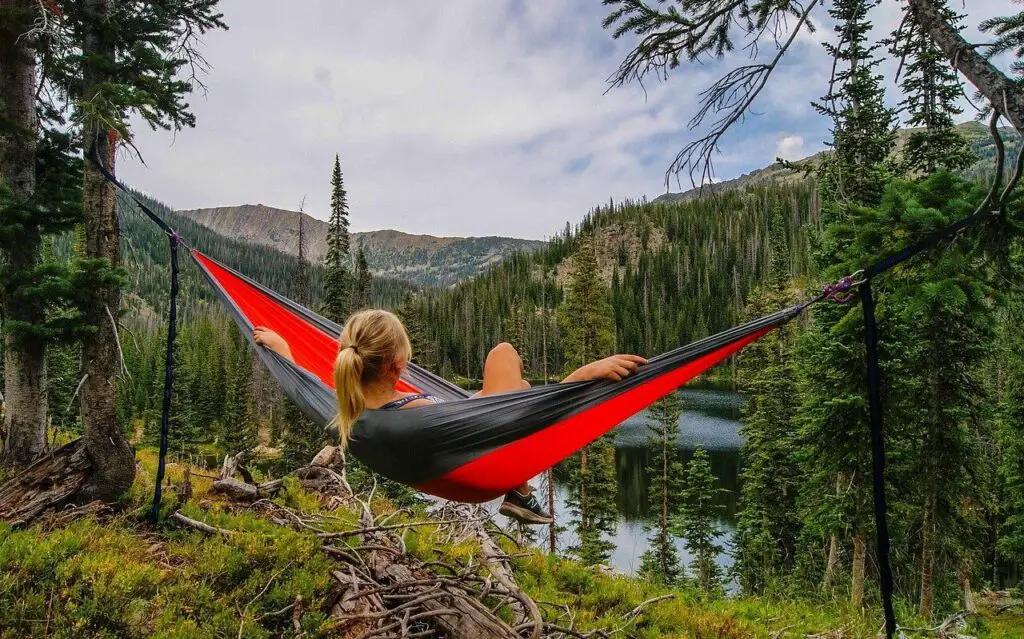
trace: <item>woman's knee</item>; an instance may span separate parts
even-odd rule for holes
[[[488,355],[488,360],[495,358],[518,360],[520,359],[518,352],[512,344],[508,342],[502,342],[492,348]]]

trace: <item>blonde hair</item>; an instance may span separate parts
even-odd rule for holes
[[[341,447],[346,446],[352,426],[365,409],[364,386],[374,382],[396,362],[408,362],[412,356],[410,340],[402,323],[394,314],[383,310],[365,310],[352,315],[343,328],[339,342],[340,349],[335,362],[334,377],[338,409],[337,424]]]

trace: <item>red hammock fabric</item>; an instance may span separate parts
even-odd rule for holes
[[[222,293],[230,299],[253,327],[264,327],[284,336],[290,347],[296,365],[318,378],[331,390],[335,387],[333,375],[334,364],[338,351],[337,338],[320,329],[279,303],[258,287],[198,251],[192,251],[193,256],[216,282]],[[421,392],[407,382],[401,381],[398,388],[404,392]]]

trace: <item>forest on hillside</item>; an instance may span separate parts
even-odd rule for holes
[[[4,419],[0,444],[0,638],[68,630],[104,636],[187,633],[240,636],[475,637],[585,639],[679,635],[733,639],[751,636],[867,637],[902,632],[929,637],[1013,637],[1024,625],[1024,211],[1019,183],[1024,172],[1019,133],[1024,127],[1024,11],[981,23],[985,43],[966,43],[963,17],[945,0],[907,0],[897,30],[878,40],[872,26],[883,0],[660,2],[604,0],[608,35],[629,45],[611,88],[675,74],[742,46],[756,55],[701,92],[692,140],[668,171],[706,182],[723,133],[742,124],[796,36],[820,22],[833,30],[823,45],[833,70],[813,108],[831,123],[828,150],[813,165],[779,164],[790,179],[736,184],[677,201],[612,201],[591,210],[536,251],[520,253],[454,286],[427,288],[371,274],[365,253],[351,241],[349,202],[339,155],[322,187],[331,197],[325,252],[315,263],[306,254],[300,221],[296,257],[220,236],[149,197],[115,188],[116,154],[134,144],[131,121],[173,131],[197,124],[187,100],[197,85],[181,76],[205,70],[198,39],[227,26],[215,0],[56,3],[15,0],[0,7],[0,310],[3,320]],[[531,384],[555,384],[615,352],[657,356],[789,307],[802,311],[697,380],[742,393],[742,445],[733,532],[723,536],[721,486],[709,451],[679,447],[685,404],[669,387],[642,414],[645,553],[628,576],[611,569],[621,514],[615,433],[601,435],[538,478],[532,513],[552,508],[559,487],[565,496],[549,526],[502,531],[476,506],[434,504],[410,487],[377,473],[345,450],[346,412],[366,405],[365,344],[343,343],[337,437],[287,400],[187,253],[194,248],[341,325],[365,308],[391,308],[404,324],[415,362],[469,389],[480,386],[488,353],[501,341],[515,346]],[[964,128],[966,97],[979,101],[978,124]],[[902,60],[897,79],[880,73],[884,55]],[[762,64],[759,46],[778,56]]]

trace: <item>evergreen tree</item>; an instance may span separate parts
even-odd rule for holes
[[[867,540],[871,530],[870,466],[862,326],[859,311],[827,305],[816,311],[814,327],[808,337],[807,357],[800,358],[808,373],[808,382],[802,389],[801,419],[810,454],[806,459],[815,489],[809,487],[811,528],[825,534],[831,548],[825,574],[826,585],[833,579],[840,534],[849,533],[854,543],[850,593],[854,605],[862,605],[868,553]],[[852,239],[846,223],[861,207],[878,204],[891,173],[887,161],[895,140],[893,111],[886,107],[880,76],[876,74],[878,47],[867,40],[872,26],[867,16],[878,0],[838,0],[828,11],[836,23],[838,43],[825,45],[836,67],[831,90],[815,108],[833,119],[833,153],[822,162],[818,176],[825,230],[818,257],[826,268],[848,258],[847,265],[826,270],[826,278],[853,271],[860,267],[848,250]],[[830,464],[815,463],[826,455]]]
[[[298,217],[297,260],[294,268],[295,296],[294,300],[300,304],[307,306],[311,304],[311,297],[309,269],[306,253],[305,214],[304,215],[305,196],[299,208]]]
[[[801,470],[795,453],[798,443],[794,413],[799,401],[796,383],[794,344],[797,326],[789,324],[765,336],[745,349],[740,355],[740,381],[747,398],[743,408],[743,463],[739,518],[735,540],[736,567],[742,587],[749,592],[763,592],[775,578],[787,575],[793,568],[800,528],[797,498],[802,482]],[[748,307],[748,317],[752,319],[795,303],[795,294],[789,290],[790,255],[781,208],[775,210],[768,227],[770,250],[769,270],[764,284],[753,292]]]
[[[843,203],[877,204],[890,174],[887,162],[895,141],[895,113],[886,106],[882,78],[875,72],[880,61],[876,54],[879,46],[870,44],[868,40],[872,25],[867,15],[881,0],[837,0],[828,12],[836,23],[837,44],[824,44],[836,67],[830,90],[815,107],[822,114],[833,120],[832,141],[833,153],[821,163],[819,187],[823,196],[823,213],[829,212],[828,221],[840,215]]]
[[[954,117],[962,113],[959,103],[962,92],[959,78],[943,52],[918,24],[908,19],[901,29],[894,33],[890,45],[891,54],[904,60],[902,86],[904,98],[900,105],[907,112],[906,125],[919,129],[910,132],[902,151],[901,169],[906,174],[921,177],[927,176],[942,168],[953,171],[965,170],[976,159],[967,141],[955,127]],[[961,16],[956,15],[943,0],[937,0],[939,10],[952,29],[960,31]]]
[[[349,267],[351,260],[347,196],[344,186],[339,156],[336,156],[331,181],[331,211],[327,236],[327,251],[324,257],[325,272],[324,277],[324,315],[329,319],[342,324],[349,309],[350,274]]]
[[[150,127],[175,130],[194,125],[195,119],[185,99],[194,86],[183,67],[201,70],[204,61],[195,48],[197,40],[207,31],[225,28],[215,0],[172,0],[160,3],[112,2],[105,0],[85,0],[61,5],[60,36],[48,39],[42,66],[49,89],[45,107],[59,113],[74,113],[73,128],[81,145],[83,178],[82,206],[85,242],[85,265],[91,272],[90,284],[76,286],[82,294],[82,316],[93,329],[82,336],[82,360],[85,379],[80,390],[84,446],[91,464],[91,475],[82,490],[89,499],[114,500],[131,486],[134,476],[134,454],[124,437],[117,419],[116,379],[120,363],[118,339],[114,320],[121,311],[121,291],[119,233],[114,188],[91,162],[100,161],[114,174],[118,141],[132,141],[129,119],[137,115]]]
[[[614,546],[605,536],[614,533],[618,517],[615,454],[610,435],[606,435],[584,449],[570,465],[572,472],[568,505],[573,515],[578,546],[570,550],[585,563],[594,564],[606,561]],[[569,282],[565,300],[559,309],[559,317],[563,338],[562,342],[567,369],[571,370],[607,355],[613,347],[612,315],[606,289],[599,278],[595,251],[591,238],[581,237],[573,255]]]
[[[683,579],[683,573],[671,528],[672,520],[680,516],[684,485],[683,478],[684,466],[678,449],[679,425],[683,409],[681,397],[674,393],[651,406],[648,415],[650,419],[647,424],[651,453],[647,468],[649,478],[648,501],[655,523],[650,526],[649,549],[643,555],[640,571],[647,579],[666,585],[675,585]]]
[[[1004,395],[1001,403],[997,434],[1001,453],[999,472],[999,498],[1001,523],[998,527],[998,553],[1001,558],[1019,567],[1024,566],[1024,337],[1019,329],[1024,321],[1024,302],[1019,296],[1004,318],[1004,340],[1006,347],[1003,364]],[[1017,588],[1024,593],[1024,583]]]
[[[405,327],[411,343],[413,355],[413,361],[419,365],[430,370],[436,370],[438,366],[436,349],[434,344],[429,338],[420,308],[416,305],[416,299],[413,293],[407,293],[402,305],[396,310],[396,314],[400,319]]]
[[[352,291],[350,299],[350,311],[353,312],[367,308],[371,301],[369,297],[372,276],[369,270],[364,251],[361,246],[357,251],[356,255],[352,286]]]
[[[715,503],[716,497],[724,491],[716,486],[716,479],[712,473],[707,452],[702,448],[697,448],[686,466],[681,513],[675,522],[676,533],[684,538],[686,548],[693,558],[690,568],[692,578],[701,592],[708,596],[715,596],[721,592],[721,570],[717,561],[724,548],[716,541],[720,533],[717,522],[724,507]]]
[[[239,334],[235,332],[229,342],[230,346],[225,357],[226,386],[222,404],[219,442],[221,451],[225,454],[233,455],[253,447],[257,444],[256,417],[253,410],[252,355]]]

